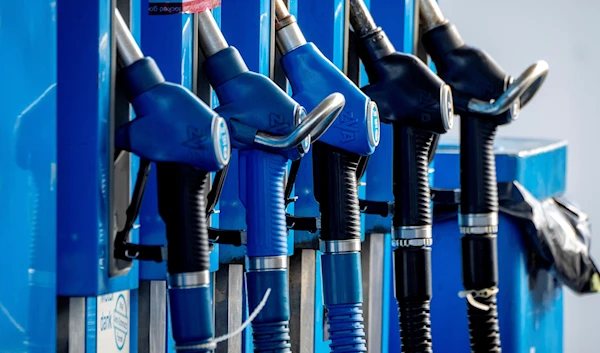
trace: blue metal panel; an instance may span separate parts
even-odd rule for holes
[[[97,298],[91,297],[86,299],[86,330],[85,353],[96,353],[97,343],[97,305]]]
[[[540,139],[510,138],[497,138],[495,145],[495,149],[497,168],[497,177],[499,182],[508,182],[517,180],[531,192],[537,199],[542,199],[556,195],[565,190],[566,186],[566,141],[551,141]],[[435,160],[438,173],[443,173],[436,178],[434,186],[447,189],[459,188],[459,163],[458,140],[454,138],[443,138],[440,142]]]
[[[498,243],[500,291],[497,297],[503,350],[516,353],[541,352],[555,353],[562,352],[563,313],[562,308],[563,296],[552,275],[545,271],[531,272],[531,266],[528,262],[529,249],[521,229],[509,218],[501,214],[499,221]],[[434,234],[433,271],[432,330],[434,350],[439,351],[466,351],[470,350],[465,301],[456,295],[462,290],[460,236],[456,219],[434,223]],[[518,181],[540,199],[563,193],[565,189],[566,164],[566,142],[554,141],[515,139],[496,139],[496,161],[499,181]],[[459,188],[459,173],[457,141],[442,141],[436,157],[437,169],[436,187]]]
[[[57,127],[58,147],[58,201],[58,230],[57,287],[59,295],[70,296],[92,296],[136,287],[138,278],[137,264],[124,276],[109,278],[108,259],[109,254],[108,243],[110,218],[109,209],[110,195],[109,172],[113,164],[113,157],[110,152],[110,134],[111,67],[113,60],[111,28],[112,10],[112,1],[101,0],[86,8],[85,17],[81,13],[80,1],[66,0],[58,3],[58,16],[61,20],[58,26],[58,92],[57,110],[60,117]],[[137,242],[138,232],[132,231],[132,240]]]
[[[4,247],[0,261],[0,266],[5,269],[0,277],[5,286],[0,292],[0,346],[2,350],[13,352],[51,352],[55,351],[56,291],[56,96],[56,2],[47,0],[32,2],[0,2],[0,15],[2,22],[0,29],[0,41],[3,53],[0,57],[0,76],[2,80],[0,87],[0,150],[0,222]]]

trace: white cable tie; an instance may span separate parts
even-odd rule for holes
[[[474,307],[480,310],[485,311],[490,311],[490,306],[484,304],[477,301],[474,297],[488,298],[498,293],[500,291],[496,286],[491,288],[487,288],[480,290],[465,290],[458,293],[459,298],[466,298],[469,304]]]
[[[243,324],[238,328],[232,332],[226,334],[222,336],[216,338],[210,342],[202,344],[187,346],[176,346],[174,347],[176,351],[196,350],[201,349],[210,349],[214,350],[217,344],[225,341],[242,333],[247,326],[255,319],[262,310],[266,304],[271,292],[271,288],[268,288],[265,293],[262,300],[251,314]]]

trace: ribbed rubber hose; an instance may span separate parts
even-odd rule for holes
[[[485,117],[476,117],[466,116],[461,118],[461,140],[460,144],[461,166],[461,214],[482,214],[498,212],[498,200],[495,158],[493,147],[497,124]],[[462,237],[463,277],[464,288],[468,291],[494,288],[498,286],[497,240],[495,234],[467,234]],[[492,294],[489,298],[475,297],[476,301],[489,306],[490,310],[486,311],[473,307],[467,301],[471,348],[474,353],[501,352],[501,344],[497,309],[496,304],[496,296]]]
[[[430,301],[432,296],[431,279],[431,247],[407,245],[401,246],[394,250],[394,257],[396,298],[399,308],[400,333],[403,353],[427,353],[432,352],[432,345],[430,311]],[[422,226],[431,226],[430,191],[428,174],[429,162],[429,151],[435,134],[426,131],[406,126],[397,126],[393,127],[394,137],[394,184],[393,189],[396,208],[393,219],[393,228]]]

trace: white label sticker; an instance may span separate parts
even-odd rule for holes
[[[99,296],[97,299],[97,353],[130,353],[129,335],[130,329],[130,291],[123,291]]]

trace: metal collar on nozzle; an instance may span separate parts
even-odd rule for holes
[[[283,0],[276,0],[276,39],[277,45],[283,55],[303,45],[308,44],[298,25],[294,16],[290,14]]]

